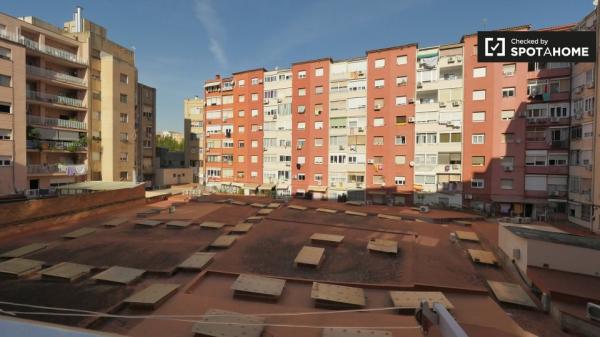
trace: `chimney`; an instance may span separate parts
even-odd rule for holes
[[[217,79],[220,79],[221,78],[220,74],[219,74],[215,75],[216,80]]]
[[[81,33],[83,30],[83,21],[82,12],[83,8],[81,6],[77,6],[73,15],[73,20],[75,24],[75,32],[77,33]]]

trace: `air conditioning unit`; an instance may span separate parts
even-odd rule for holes
[[[588,301],[586,308],[586,314],[589,319],[600,322],[600,305],[589,302]]]
[[[414,104],[414,99],[410,98],[408,100],[409,105],[410,104]]]
[[[269,100],[267,99],[265,99],[263,103],[264,105],[268,105],[269,104]]]
[[[345,150],[345,149],[343,145],[339,145],[339,150]]]
[[[422,82],[417,82],[417,88],[422,88],[423,86],[422,87]]]
[[[408,117],[407,119],[408,123],[414,123],[415,121],[415,117]]]
[[[363,77],[365,75],[363,71],[358,71],[358,73],[357,73],[359,77]]]
[[[262,84],[263,82],[262,78],[261,80],[260,78],[258,81],[259,84]]]
[[[274,119],[277,119],[278,118],[277,114],[275,114],[271,117]]]
[[[453,108],[454,107],[458,107],[460,104],[461,103],[457,100],[456,100],[452,101]]]
[[[442,108],[446,107],[446,103],[444,102],[439,102],[439,107]]]
[[[511,172],[515,169],[511,166],[504,166],[504,171],[507,172]]]
[[[551,191],[550,195],[553,196],[560,196],[560,192],[558,191]]]
[[[321,115],[322,111],[318,110],[314,112],[316,116],[317,115]]]
[[[457,63],[461,63],[462,61],[462,57],[458,56],[460,57],[456,57],[456,59]]]
[[[358,127],[358,132],[361,133],[359,132],[364,132],[365,131],[363,127]]]
[[[374,164],[374,159],[368,159],[367,162],[367,164]]]
[[[374,110],[377,111],[381,110],[381,106],[377,104],[374,106]]]
[[[576,87],[574,91],[576,92],[574,93],[581,93],[583,90],[583,86],[580,86]]]
[[[262,131],[263,130],[263,126],[258,126],[258,131]]]
[[[449,64],[455,63],[455,58],[453,57],[449,57],[447,61],[448,65]]]

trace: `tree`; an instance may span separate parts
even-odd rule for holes
[[[167,150],[171,152],[176,151],[183,151],[184,147],[184,146],[183,142],[180,142],[175,139],[171,136],[167,136],[157,135],[156,138],[156,147],[166,148]]]

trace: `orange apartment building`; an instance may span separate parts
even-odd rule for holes
[[[546,63],[477,63],[477,34],[463,36],[459,43],[422,48],[412,44],[367,51],[366,57],[336,61],[326,58],[293,63],[291,69],[292,102],[291,194],[321,198],[333,198],[352,195],[351,199],[381,204],[425,204],[472,208],[497,215],[523,216],[541,220],[570,219],[587,227],[593,218],[592,192],[586,189],[593,176],[590,170],[596,141],[587,140],[596,131],[594,64]],[[229,82],[234,96],[219,103],[227,91],[220,89],[222,80],[218,77],[205,85],[208,151],[207,169],[208,182],[237,184],[238,192],[259,193],[261,184],[261,123],[265,122],[261,109],[263,93],[262,79],[265,69],[235,73]],[[225,125],[217,111],[233,111],[233,122]],[[572,30],[575,24],[542,29],[551,31]],[[517,26],[506,30],[530,30],[531,26]],[[597,24],[587,16],[586,30]],[[250,82],[256,77],[256,88]],[[580,118],[580,110],[588,115]],[[224,138],[228,145],[221,147]],[[589,195],[585,200],[579,194]]]
[[[367,160],[366,174],[367,199],[376,203],[403,204],[412,202],[413,186],[413,175],[415,138],[414,134],[415,106],[415,92],[416,84],[415,77],[417,45],[412,43],[407,45],[368,51],[367,56],[368,67],[367,76]]]

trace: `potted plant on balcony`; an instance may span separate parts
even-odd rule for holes
[[[86,148],[87,146],[87,136],[83,135],[81,135],[78,141],[72,142],[67,148],[68,151],[71,152],[75,152],[82,148]]]
[[[39,129],[29,126],[27,128],[27,139],[31,141],[33,146],[37,147],[40,150],[47,149],[48,144],[40,142],[40,133]]]

